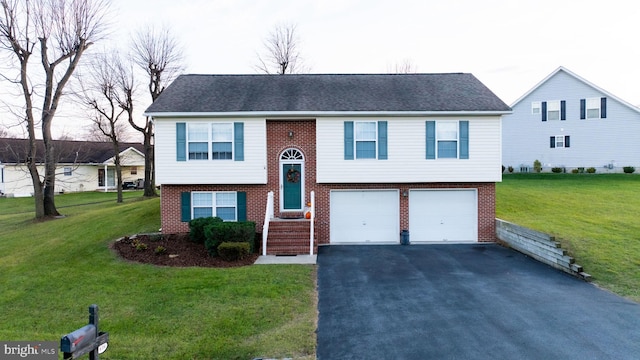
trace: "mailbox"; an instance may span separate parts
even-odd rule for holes
[[[97,329],[95,325],[90,324],[76,330],[69,334],[61,338],[61,343],[60,348],[62,352],[69,353],[73,353],[89,345],[93,345],[95,343],[97,336]]]
[[[98,360],[98,354],[102,353],[107,349],[109,338],[109,333],[99,331],[98,326],[99,319],[98,314],[98,305],[91,305],[89,309],[89,324],[70,333],[62,337],[60,343],[60,349],[63,353],[63,359],[76,359],[88,353],[91,360]]]

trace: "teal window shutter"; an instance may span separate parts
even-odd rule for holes
[[[459,128],[460,154],[459,159],[469,159],[469,121],[459,121]]]
[[[186,161],[186,123],[178,122],[180,123],[176,123],[176,161]]]
[[[247,219],[247,211],[246,196],[246,192],[237,192],[237,220],[240,221],[246,221]]]
[[[187,222],[191,220],[191,196],[190,192],[182,192],[181,195],[181,221],[183,222]]]
[[[386,160],[388,156],[387,153],[387,121],[378,121],[378,160]]]
[[[244,123],[240,122],[236,122],[234,125],[234,161],[244,161]]]
[[[436,138],[435,125],[435,121],[426,121],[426,159],[435,159],[436,157],[435,151],[436,147]]]
[[[344,160],[354,160],[354,125],[353,121],[344,121]]]

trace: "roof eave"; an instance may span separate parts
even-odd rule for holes
[[[187,117],[191,118],[206,117],[253,117],[276,118],[305,118],[328,117],[357,116],[376,116],[399,117],[408,117],[431,116],[437,115],[442,116],[466,116],[470,115],[481,116],[498,116],[511,114],[512,111],[499,110],[477,111],[461,110],[463,111],[314,111],[258,111],[236,112],[150,112],[142,114],[155,118],[166,118]]]

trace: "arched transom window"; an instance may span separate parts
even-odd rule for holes
[[[304,160],[304,156],[303,156],[302,152],[297,149],[290,148],[290,149],[285,150],[282,154],[280,160],[289,160],[287,161],[296,160]]]

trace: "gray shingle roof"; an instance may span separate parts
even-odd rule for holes
[[[57,152],[57,163],[100,164],[116,155],[111,142],[72,141],[68,140],[55,140],[54,145]],[[0,162],[5,163],[24,163],[27,159],[29,143],[29,139],[0,138]],[[42,140],[37,140],[36,145],[36,160],[39,164],[44,162],[44,145]],[[132,147],[143,153],[144,153],[144,145],[139,143],[119,143],[120,152]]]
[[[145,112],[155,116],[168,113],[269,112],[395,112],[470,111],[503,112],[512,110],[482,83],[471,74],[461,73],[441,74],[318,74],[288,75],[182,75],[177,78]]]

